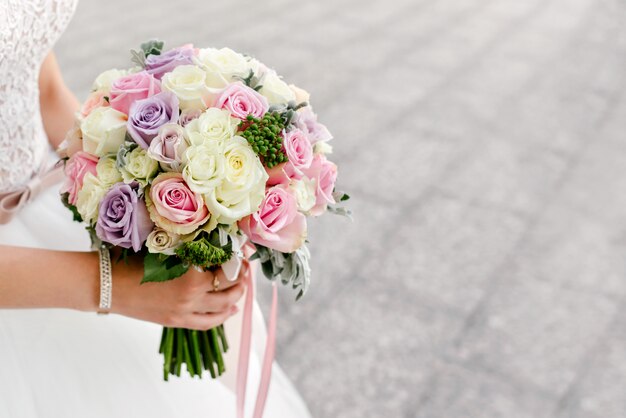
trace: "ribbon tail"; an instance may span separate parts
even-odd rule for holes
[[[251,347],[252,325],[252,311],[254,299],[254,289],[252,277],[252,269],[250,268],[244,279],[246,283],[246,293],[243,313],[242,324],[240,348],[238,364],[236,391],[236,404],[237,418],[244,418],[246,391],[248,372],[249,360]]]
[[[272,368],[275,352],[276,331],[277,321],[277,286],[275,280],[272,284],[273,290],[272,303],[265,350],[260,382],[254,411],[253,418],[262,418],[271,380]]]

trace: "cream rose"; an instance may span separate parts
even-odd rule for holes
[[[292,84],[290,84],[289,87],[294,93],[296,102],[299,103],[307,102],[307,104],[310,100],[310,95],[307,91]]]
[[[102,107],[93,110],[88,116],[83,119],[80,126],[83,137],[83,150],[90,153],[101,157],[109,153],[116,153],[118,149],[124,142],[126,131],[127,116],[124,114],[109,107]]]
[[[57,150],[57,151],[62,158],[69,157],[82,150],[82,133],[80,129],[81,120],[77,117],[75,117],[73,127],[67,132],[64,139]]]
[[[121,165],[120,170],[125,183],[130,183],[137,180],[143,187],[153,178],[156,176],[158,169],[158,162],[150,157],[147,152],[147,151],[140,147],[136,147],[125,155],[124,160],[124,164]]]
[[[117,79],[129,74],[129,72],[125,70],[114,69],[110,69],[99,74],[96,78],[92,86],[92,90],[95,92],[101,92],[107,94],[110,92],[111,84]]]
[[[104,185],[108,188],[114,184],[123,181],[122,175],[116,166],[116,158],[112,156],[105,156],[99,160],[96,166],[97,177],[101,182]]]
[[[77,194],[76,207],[79,213],[85,222],[92,223],[96,221],[100,204],[106,194],[108,189],[97,177],[90,173],[87,173],[83,179],[83,185]]]
[[[190,144],[195,145],[199,145],[208,142],[217,142],[223,144],[234,136],[238,128],[240,121],[232,117],[229,111],[224,109],[210,108],[203,113],[200,117],[189,122],[185,127],[185,132]]]
[[[316,142],[313,146],[313,150],[314,154],[331,154],[333,150],[333,146],[327,143],[329,142],[321,141],[320,142]]]
[[[189,147],[184,154],[184,162],[183,177],[192,191],[203,194],[209,193],[222,182],[225,175],[225,160],[222,148],[217,143],[208,142],[203,144]]]
[[[165,74],[161,80],[163,90],[170,91],[176,95],[179,100],[180,109],[206,109],[210,101],[211,93],[206,83],[206,73],[200,67],[193,65],[180,65],[170,72]]]
[[[224,151],[225,161],[224,178],[221,184],[210,193],[204,195],[207,206],[213,215],[219,218],[220,223],[232,223],[256,211],[264,198],[265,192],[265,183],[269,177],[261,162],[244,138],[235,135],[225,146]]]
[[[290,183],[289,188],[295,196],[297,201],[298,210],[305,213],[309,211],[315,204],[316,200],[316,191],[317,189],[315,180],[304,177],[300,180],[295,180]]]
[[[296,101],[296,95],[292,89],[281,79],[275,71],[268,71],[263,77],[261,81],[262,88],[259,91],[262,95],[266,97],[271,105],[278,104],[285,104],[291,101]]]
[[[147,236],[146,245],[150,253],[157,253],[161,254],[174,255],[176,249],[182,244],[181,237],[177,234],[171,233],[157,227]]]
[[[237,77],[246,78],[251,70],[255,71],[258,66],[258,62],[242,55],[228,48],[217,49],[213,48],[207,48],[205,49],[200,49],[195,61],[200,66],[207,72],[206,81],[208,86],[212,88],[219,89],[223,88]]]

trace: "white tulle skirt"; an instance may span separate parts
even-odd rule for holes
[[[213,380],[208,376],[200,380],[184,375],[179,378],[173,376],[165,383],[162,376],[162,357],[158,352],[161,330],[159,325],[116,315],[102,315],[59,309],[0,310],[0,417],[13,418],[43,417],[50,418],[125,418],[189,418],[205,417],[228,418],[235,417],[234,380],[239,339],[240,315],[231,318],[226,324],[231,349],[226,357],[228,371],[221,379]],[[60,202],[56,186],[40,194],[9,225],[0,225],[0,244],[74,251],[88,251],[90,246],[88,235],[80,224],[72,222],[70,213]],[[297,418],[310,416],[299,395],[278,366],[274,365],[265,418]],[[247,417],[251,413],[258,383],[265,332],[259,308],[255,306],[253,346],[248,382]]]

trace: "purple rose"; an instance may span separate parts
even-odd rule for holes
[[[315,114],[310,106],[307,106],[296,112],[295,125],[300,129],[306,133],[312,145],[318,142],[325,142],[330,140],[334,137],[325,126],[317,121],[317,115]]]
[[[145,68],[147,72],[153,75],[156,79],[160,80],[164,74],[170,72],[179,65],[193,64],[192,58],[194,55],[194,50],[190,45],[172,49],[160,55],[149,55],[145,61]]]
[[[151,220],[144,201],[140,199],[137,194],[138,184],[117,183],[109,190],[100,204],[96,230],[97,236],[104,241],[125,248],[131,248],[136,252],[140,250],[154,226]]]
[[[168,123],[177,123],[179,115],[179,102],[177,97],[172,93],[168,91],[164,91],[160,93],[145,99],[136,101],[131,105],[127,125],[127,129],[129,134],[136,143],[144,149],[148,149],[152,140],[158,133],[160,127]]]
[[[157,135],[152,141],[148,150],[148,155],[152,158],[176,170],[182,161],[182,154],[188,146],[184,138],[184,128],[177,124],[167,124],[162,127]]]

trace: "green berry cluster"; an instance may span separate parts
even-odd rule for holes
[[[232,244],[230,243],[224,247],[220,246],[219,243],[211,242],[216,240],[205,237],[202,237],[194,241],[184,243],[183,245],[176,249],[176,255],[182,259],[182,260],[199,267],[208,268],[221,265],[230,259],[232,255]]]
[[[261,158],[264,165],[270,168],[287,161],[287,157],[282,148],[282,140],[281,133],[285,127],[284,120],[278,112],[268,112],[260,119],[256,118],[249,114],[246,120],[241,122],[239,128],[243,137],[248,141],[252,148]]]

